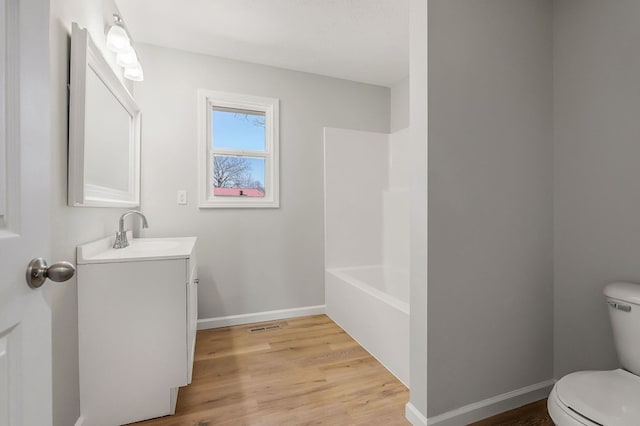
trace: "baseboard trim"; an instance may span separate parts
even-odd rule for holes
[[[408,402],[405,407],[405,416],[408,421],[414,426],[427,426],[427,418],[410,402]]]
[[[75,423],[74,426],[83,426],[84,424],[84,418],[81,416],[80,416]]]
[[[421,423],[422,425],[435,426],[458,426],[462,424],[467,424],[481,420],[492,416],[539,400],[547,397],[551,389],[555,383],[555,380],[548,380],[477,402],[459,408],[427,419],[426,423]]]
[[[296,308],[278,310],[228,316],[211,318],[199,319],[197,323],[197,329],[201,330],[218,328],[237,325],[242,325],[260,322],[278,320],[299,317],[323,314],[327,311],[325,305],[312,306]]]

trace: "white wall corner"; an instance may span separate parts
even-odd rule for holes
[[[405,416],[408,421],[414,426],[427,426],[427,418],[410,402],[408,402],[405,407]]]
[[[549,380],[525,387],[490,398],[458,408],[454,410],[432,417],[428,418],[426,423],[421,423],[430,426],[458,426],[462,424],[469,424],[518,407],[546,398],[555,384],[555,380]]]
[[[83,416],[80,416],[75,423],[74,426],[83,426],[84,424],[84,420]]]
[[[315,315],[325,314],[326,310],[325,304],[324,305],[311,306],[287,309],[269,311],[229,316],[199,319],[196,329],[201,330],[218,328],[230,326],[250,324],[260,322],[279,320],[300,317]]]

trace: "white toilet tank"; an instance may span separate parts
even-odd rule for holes
[[[604,289],[604,293],[606,297],[609,308],[609,313],[612,325],[615,344],[621,366],[625,369],[636,375],[640,375],[640,284],[625,282],[614,282],[607,285]]]

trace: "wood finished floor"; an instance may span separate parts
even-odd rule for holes
[[[554,426],[554,424],[549,416],[547,409],[547,400],[545,399],[505,412],[478,422],[473,423],[468,426]]]
[[[408,389],[324,314],[290,320],[201,331],[197,333],[195,361],[192,385],[180,389],[175,415],[136,423],[146,426],[278,425],[410,425],[403,414],[409,397]],[[249,329],[276,323],[280,328],[251,333]]]

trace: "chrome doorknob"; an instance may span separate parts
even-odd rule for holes
[[[61,282],[69,280],[70,278],[74,276],[76,270],[74,265],[69,262],[63,261],[57,262],[49,266],[44,258],[33,258],[29,264],[26,271],[26,280],[30,288],[38,288],[42,286],[46,280],[48,278],[56,282]]]

